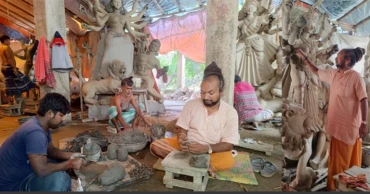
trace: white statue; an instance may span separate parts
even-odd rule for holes
[[[247,0],[243,6],[241,12],[244,13],[244,17],[238,22],[238,37],[236,63],[236,73],[245,81],[255,86],[259,86],[264,83],[267,83],[274,75],[274,70],[270,64],[274,61],[278,46],[273,44],[266,40],[258,33],[261,29],[263,27],[269,23],[269,14],[256,15],[255,13],[259,5],[259,3],[255,0]]]
[[[159,99],[159,103],[163,103],[164,102],[164,98],[161,94],[156,91],[154,87],[155,83],[155,79],[152,75],[152,69],[155,68],[158,70],[161,70],[160,63],[158,59],[156,57],[156,53],[159,51],[161,44],[159,40],[156,39],[151,42],[149,46],[149,50],[145,52],[139,52],[136,54],[135,61],[135,74],[141,77],[147,89],[149,94],[154,97]]]
[[[301,105],[291,102],[287,100],[284,100],[283,105],[282,145],[285,157],[291,160],[298,160],[298,163],[296,177],[289,185],[299,191],[306,190],[310,189],[317,178],[317,174],[313,170],[311,167],[307,167],[307,163],[312,153],[311,147],[313,135],[315,128],[312,121],[312,115],[305,111]]]
[[[109,32],[101,37],[104,42],[100,45],[104,45],[104,49],[101,47],[103,53],[100,54],[102,59],[97,61],[96,68],[100,68],[99,75],[93,76],[97,79],[105,78],[109,77],[107,65],[108,66],[112,60],[118,60],[124,63],[126,67],[125,77],[131,76],[133,72],[133,62],[134,48],[129,34],[136,40],[140,41],[140,37],[147,36],[145,33],[136,31],[133,29],[140,30],[146,25],[146,21],[139,24],[135,24],[141,19],[148,7],[147,5],[137,16],[133,17],[132,16],[136,11],[138,0],[135,0],[131,11],[125,13],[121,0],[111,0],[104,9],[100,5],[99,0],[95,0],[93,5],[89,0],[84,0],[88,5],[90,12],[92,12],[93,16],[88,15],[86,11],[82,6],[81,11],[87,14],[91,22],[98,25],[90,25],[83,23],[82,27],[95,31],[101,31],[105,26],[109,26]],[[127,30],[128,34],[124,31]]]
[[[108,71],[110,76],[108,78],[100,80],[92,80],[84,84],[81,91],[83,95],[84,101],[87,104],[94,105],[98,105],[99,103],[97,99],[97,94],[115,94],[116,90],[116,89],[121,87],[121,80],[124,79],[125,67],[125,65],[121,62],[117,60],[111,62],[111,63],[108,67]]]

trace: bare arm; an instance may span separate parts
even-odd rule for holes
[[[116,106],[117,110],[118,113],[117,118],[123,127],[126,129],[130,128],[125,122],[123,118],[121,113],[122,113],[121,105],[121,101],[119,97],[119,93],[117,96],[115,96],[113,100],[114,100],[114,106]]]
[[[71,158],[71,156],[75,153],[71,152],[66,152],[62,151],[54,146],[52,142],[51,141],[48,145],[47,153],[50,158],[60,160],[67,160]]]
[[[309,70],[317,76],[318,76],[318,70],[319,70],[316,66],[315,67],[312,63],[303,52],[301,49],[297,49],[295,54],[299,57],[303,59],[303,63],[307,66],[308,66]]]
[[[130,17],[129,20],[132,21],[139,21],[145,13],[148,8],[148,5],[146,5],[142,11],[136,16],[134,17]]]
[[[361,114],[362,121],[367,121],[368,117],[368,103],[367,98],[363,98],[360,102]]]
[[[48,175],[54,172],[60,171],[64,171],[70,168],[70,163],[69,161],[65,161],[60,163],[48,163],[47,160],[47,156],[38,154],[28,154],[28,157],[32,168],[35,174],[39,177],[43,177]]]
[[[132,96],[131,101],[130,101],[133,106],[135,109],[137,113],[144,121],[147,125],[151,125],[146,118],[142,111],[139,107],[134,98],[134,96]]]
[[[134,14],[136,12],[137,6],[139,1],[137,0],[135,0],[134,4],[133,5],[132,10],[128,12],[127,13],[126,15],[130,16]]]

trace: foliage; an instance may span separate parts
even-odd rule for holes
[[[168,77],[168,83],[165,84],[159,80],[156,80],[159,88],[163,93],[166,90],[174,90],[178,89],[177,83],[178,83],[177,77],[178,55],[176,51],[172,51],[164,55],[158,55],[157,58],[159,59],[162,69],[165,65],[166,66],[170,67],[167,73]],[[186,86],[192,89],[197,88],[199,88],[200,83],[203,76],[203,72],[205,68],[205,64],[195,62],[186,57],[185,58],[185,86]]]

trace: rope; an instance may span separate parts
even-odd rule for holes
[[[370,189],[367,184],[366,175],[364,174],[360,174],[355,177],[353,176],[350,177],[346,175],[342,174],[340,174],[339,177],[338,176],[340,182],[346,185],[347,188],[353,188],[360,187],[366,190],[370,190]]]

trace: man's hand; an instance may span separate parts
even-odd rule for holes
[[[368,134],[368,129],[366,125],[362,123],[359,129],[359,132],[360,138],[364,139]]]
[[[75,169],[79,170],[83,162],[83,159],[81,158],[76,158],[71,160],[72,162],[72,168]]]
[[[80,153],[73,153],[73,154],[70,158],[70,159],[81,158],[85,157],[86,156]]]
[[[190,143],[188,146],[189,152],[193,153],[194,154],[204,154],[208,153],[208,149],[209,149],[207,145],[203,145],[198,143]]]
[[[178,143],[182,151],[188,151],[188,146],[189,142],[187,136],[183,133],[179,133],[178,136]]]
[[[18,72],[17,68],[13,68],[13,73],[17,76],[18,76]]]

